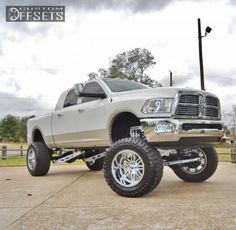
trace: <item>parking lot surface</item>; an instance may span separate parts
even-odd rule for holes
[[[198,184],[184,182],[177,178],[169,168],[165,168],[163,179],[160,184],[152,193],[140,198],[127,198],[121,197],[114,193],[107,185],[103,176],[103,172],[91,172],[83,165],[52,166],[48,175],[44,177],[31,177],[25,167],[4,167],[0,168],[0,229],[94,229],[217,229],[236,229],[236,164],[228,163],[220,163],[216,173],[206,182]]]

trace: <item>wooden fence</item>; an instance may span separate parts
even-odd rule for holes
[[[26,156],[27,148],[28,147],[19,146],[21,147],[15,148],[9,148],[5,145],[4,144],[1,148],[1,159],[4,160],[8,158],[21,157],[22,157]]]
[[[227,156],[227,155],[230,157],[226,157],[229,159],[227,160],[220,160],[223,161],[231,161],[232,163],[236,163],[236,142],[231,143],[230,145],[221,147],[216,147],[216,150],[218,154],[219,157],[219,155],[224,156],[224,155]],[[223,148],[223,152],[222,150]]]
[[[0,159],[4,160],[8,158],[22,157],[26,157],[27,147],[19,146],[21,147],[15,148],[9,148],[5,145],[4,144],[1,148],[1,155]],[[230,160],[225,160],[227,161],[231,161],[232,163],[236,163],[236,142],[234,142],[229,145],[218,148],[216,148],[217,151],[219,155],[227,155],[230,157],[227,159],[232,159]],[[219,150],[223,149],[223,152]]]

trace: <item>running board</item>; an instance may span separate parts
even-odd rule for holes
[[[169,161],[163,161],[163,165],[166,166],[177,165],[189,163],[198,161],[201,159],[199,158],[194,158],[192,159],[179,160]]]

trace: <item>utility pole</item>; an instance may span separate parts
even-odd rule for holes
[[[170,87],[174,86],[173,85],[173,81],[172,72],[173,71],[169,70],[170,74]]]
[[[204,77],[204,70],[203,63],[202,46],[202,38],[207,36],[207,33],[210,33],[212,29],[210,27],[206,27],[205,31],[205,35],[203,36],[202,37],[201,30],[201,21],[199,17],[198,20],[198,33],[199,49],[199,56],[200,72],[200,78],[201,86],[201,90],[205,90]]]
[[[201,27],[201,21],[199,17],[198,20],[198,32],[199,48],[199,56],[200,72],[200,78],[201,86],[201,90],[205,90],[204,77],[204,69],[203,64],[202,49],[202,42]]]

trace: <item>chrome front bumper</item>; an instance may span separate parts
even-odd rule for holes
[[[204,142],[217,142],[223,137],[224,133],[224,129],[223,125],[220,121],[204,120],[189,120],[185,119],[179,120],[169,118],[165,119],[159,119],[153,118],[147,119],[145,118],[140,120],[142,129],[146,138],[148,142],[154,143],[165,142],[178,142],[182,139],[191,141],[191,139],[198,138],[200,140],[204,140]]]

